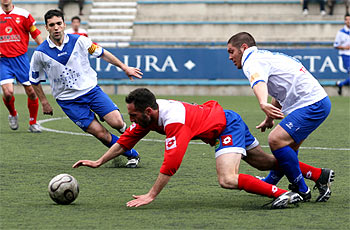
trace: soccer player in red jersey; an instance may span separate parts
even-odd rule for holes
[[[81,21],[81,20],[79,16],[74,16],[73,18],[72,16],[71,23],[71,28],[66,30],[65,33],[70,34],[75,34],[83,36],[88,37],[87,31],[85,29],[81,28],[80,29]]]
[[[127,203],[127,207],[137,207],[151,203],[166,185],[179,168],[189,143],[192,140],[199,139],[215,147],[216,168],[219,183],[223,188],[244,190],[247,192],[275,198],[272,204],[271,208],[284,208],[289,204],[293,204],[303,200],[299,194],[281,189],[256,178],[250,175],[239,173],[240,159],[244,160],[251,165],[261,170],[267,170],[276,166],[276,160],[272,154],[268,154],[263,151],[258,141],[250,132],[240,115],[231,110],[225,110],[215,101],[209,101],[201,105],[197,105],[171,100],[156,99],[152,92],[145,88],[140,88],[131,92],[126,98],[127,107],[130,120],[134,122],[111,148],[97,161],[81,160],[75,163],[72,167],[86,166],[96,168],[108,161],[130,149],[140,140],[151,131],[155,131],[166,136],[164,158],[157,180],[147,194],[136,196]]]
[[[12,0],[1,0],[0,19],[0,77],[3,94],[3,100],[10,114],[9,117],[9,122],[10,128],[14,130],[18,129],[18,115],[14,104],[15,100],[13,83],[15,78],[24,86],[25,91],[28,96],[27,104],[28,106],[30,119],[29,120],[29,131],[35,133],[41,132],[40,126],[36,122],[39,106],[38,99],[29,81],[29,61],[26,54],[28,47],[29,33],[39,46],[43,40],[40,34],[41,32],[35,26],[35,21],[31,14],[27,10],[16,7],[12,4]]]

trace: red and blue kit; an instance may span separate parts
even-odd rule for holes
[[[35,26],[35,21],[31,14],[26,10],[18,7],[14,7],[12,11],[8,12],[3,11],[0,7],[0,53],[1,57],[16,57],[21,55],[27,52],[29,39],[29,32],[34,40],[41,32]]]

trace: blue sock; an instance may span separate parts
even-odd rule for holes
[[[126,151],[123,155],[127,157],[137,157],[139,155],[137,151],[133,149]],[[111,133],[112,139],[111,141],[108,146],[107,144],[106,146],[110,148],[110,147],[118,141],[119,137],[116,136],[112,134]]]
[[[278,182],[283,178],[284,174],[285,173],[281,171],[283,170],[271,170],[268,176],[263,179],[264,182],[265,180],[265,182],[270,184],[277,185]],[[298,156],[298,152],[299,152],[297,149],[296,153]]]
[[[285,146],[272,152],[278,161],[279,166],[283,171],[286,175],[288,179],[291,183],[296,185],[299,187],[299,191],[304,193],[308,191],[308,188],[305,182],[299,166],[299,163],[297,154],[291,147],[287,146]]]
[[[344,81],[340,82],[339,87],[341,87],[345,85],[349,85],[350,81],[350,78],[345,79]]]
[[[278,170],[271,170],[268,176],[263,179],[264,182],[265,180],[265,182],[270,184],[275,185],[279,182],[284,175],[284,173],[282,171]]]

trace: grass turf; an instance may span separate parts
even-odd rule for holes
[[[300,150],[300,160],[318,167],[328,167],[335,170],[336,176],[332,189],[333,193],[331,199],[325,203],[314,203],[319,192],[313,191],[312,202],[302,204],[298,207],[293,207],[282,210],[270,210],[262,207],[270,198],[249,194],[243,191],[221,189],[217,182],[215,166],[214,151],[209,145],[193,144],[189,146],[180,169],[153,203],[139,208],[127,208],[125,204],[135,195],[144,194],[149,190],[156,178],[163,158],[164,144],[150,141],[141,141],[135,148],[142,154],[141,167],[136,169],[130,169],[114,167],[121,162],[112,161],[97,169],[84,168],[72,169],[73,163],[80,159],[96,159],[107,150],[98,140],[92,137],[46,132],[39,134],[28,133],[28,114],[25,95],[16,95],[16,105],[20,118],[20,128],[16,131],[10,130],[7,123],[8,112],[4,106],[0,106],[0,225],[0,229],[220,229],[349,229],[350,211],[349,191],[350,167],[350,136],[349,132],[350,120],[349,98],[339,97],[332,97],[332,112],[326,121],[303,143],[302,147],[309,147]],[[169,98],[192,102],[201,103],[211,99],[218,100],[225,109],[232,109],[240,114],[263,146],[267,145],[267,133],[261,133],[254,128],[264,117],[254,97],[173,97]],[[73,204],[65,206],[56,204],[48,197],[47,186],[51,178],[60,173],[69,173],[77,179],[80,185],[80,195]],[[42,124],[47,128],[81,133],[83,132],[68,119],[62,119]],[[240,173],[265,176],[268,172],[261,172],[241,162]],[[50,97],[51,104],[54,108],[54,117],[64,117],[63,113],[54,100]],[[124,96],[113,96],[112,97],[125,114]],[[163,140],[165,137],[151,132],[146,138]],[[278,186],[287,188],[288,183],[285,177]],[[41,114],[40,107],[38,120],[50,118]],[[314,186],[313,182],[307,180],[308,186]],[[311,147],[329,148],[330,149],[316,149]]]

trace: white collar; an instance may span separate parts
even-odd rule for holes
[[[344,26],[344,30],[347,32],[349,32],[350,31],[350,27],[349,29],[345,24]]]
[[[69,42],[69,36],[66,34],[64,34],[64,38],[63,42],[61,46],[58,46],[55,44],[54,43],[50,38],[48,35],[47,40],[50,48],[55,48],[55,47],[59,49],[63,47],[65,44]]]
[[[243,66],[245,62],[249,57],[251,53],[259,49],[255,46],[251,46],[253,47],[250,47],[244,51],[242,57],[241,61],[241,65]]]

